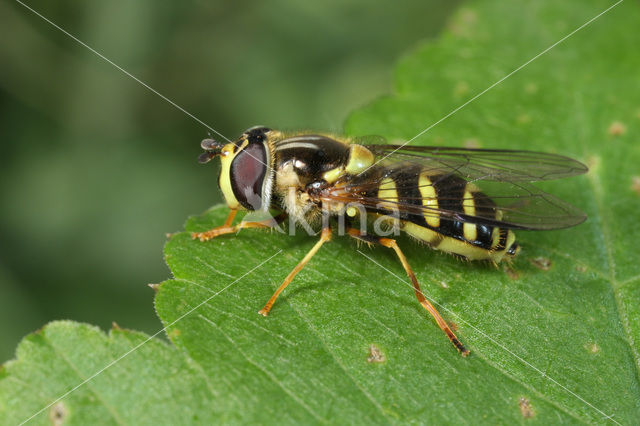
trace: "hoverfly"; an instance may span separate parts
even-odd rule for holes
[[[203,139],[201,146],[205,151],[198,159],[203,164],[220,155],[222,165],[219,184],[230,211],[224,224],[205,232],[193,233],[192,237],[204,241],[245,228],[273,227],[290,217],[315,223],[324,212],[347,223],[346,234],[358,240],[394,249],[412,283],[419,303],[431,314],[463,357],[469,353],[436,309],[423,295],[416,277],[396,241],[353,225],[369,217],[383,220],[430,247],[470,260],[485,260],[495,264],[513,257],[520,251],[513,230],[548,230],[575,226],[587,218],[576,208],[532,186],[530,182],[562,178],[586,173],[588,167],[577,161],[560,155],[525,151],[402,146],[382,144],[370,144],[365,140],[347,140],[328,135],[299,133],[289,134],[259,126],[248,129],[234,142],[222,143],[212,139]],[[324,243],[331,239],[332,229],[328,221],[323,221],[320,239],[285,279],[259,313],[266,317],[279,295]],[[271,208],[282,212],[270,220],[245,221],[233,226],[234,217],[239,210],[268,212]]]

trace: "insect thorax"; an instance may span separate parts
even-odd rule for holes
[[[322,189],[349,175],[358,173],[374,163],[374,156],[370,151],[360,145],[352,144],[322,135],[305,135],[285,138],[274,143],[275,163],[274,193],[272,206],[282,208],[289,214],[310,223],[316,223],[322,215],[322,209],[331,214],[338,214],[343,206],[338,203],[323,203],[314,195],[319,193]]]

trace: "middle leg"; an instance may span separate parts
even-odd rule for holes
[[[331,237],[331,228],[327,226],[322,229],[321,238],[311,249],[307,254],[289,274],[265,305],[259,312],[262,316],[267,316],[280,293],[289,285],[294,278],[304,267],[311,259],[325,242],[329,241]]]

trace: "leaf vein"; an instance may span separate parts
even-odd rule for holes
[[[264,375],[270,379],[295,401],[315,418],[323,423],[327,423],[327,421],[316,413],[302,400],[290,390],[271,372],[266,369],[256,362],[245,353],[234,340],[223,331],[222,328],[209,319],[200,314],[197,316],[218,330],[226,340],[230,342],[235,349],[252,365],[261,371]]]

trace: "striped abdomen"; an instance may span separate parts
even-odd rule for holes
[[[518,247],[514,233],[510,230],[487,224],[468,223],[468,218],[477,217],[499,221],[502,215],[495,203],[472,184],[457,176],[450,174],[432,174],[429,170],[413,165],[406,168],[399,167],[387,172],[387,177],[383,179],[377,191],[377,198],[390,202],[389,207],[396,203],[410,208],[401,208],[398,213],[402,222],[402,229],[410,235],[427,243],[434,248],[475,260],[485,259],[499,262],[506,255],[515,255]]]

